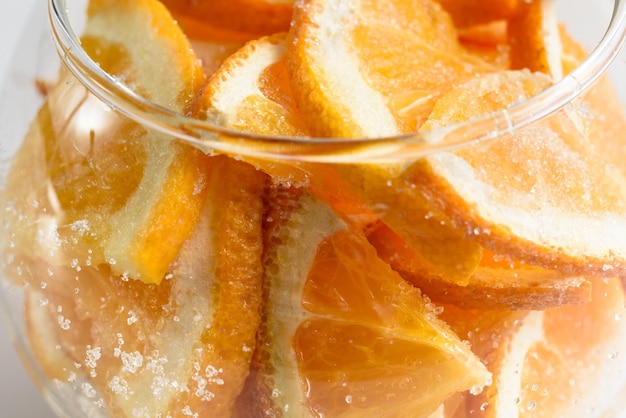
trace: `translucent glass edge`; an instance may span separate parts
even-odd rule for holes
[[[569,74],[538,95],[504,110],[458,124],[430,130],[389,137],[356,138],[279,137],[234,130],[189,117],[158,106],[137,94],[100,69],[82,48],[69,20],[66,0],[48,0],[50,21],[55,45],[62,60],[70,70],[95,96],[120,113],[141,124],[165,134],[185,141],[207,152],[217,151],[263,158],[328,162],[379,162],[387,160],[412,159],[437,151],[449,150],[491,139],[527,126],[561,109],[581,95],[606,72],[619,53],[626,40],[626,7],[624,1],[616,0],[611,20],[603,36],[584,62]],[[297,149],[290,150],[291,145]]]

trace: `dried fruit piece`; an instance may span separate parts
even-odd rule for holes
[[[93,400],[101,403],[110,415],[123,417],[194,413],[203,416],[210,414],[229,416],[248,374],[260,317],[262,266],[262,240],[263,192],[268,177],[246,164],[221,156],[212,158],[207,187],[209,195],[193,234],[185,243],[166,278],[158,285],[132,280],[121,280],[104,265],[97,269],[87,266],[54,266],[35,259],[27,260],[29,283],[41,283],[41,290],[32,293],[27,300],[28,319],[34,330],[46,326],[47,339],[40,342],[41,334],[30,333],[31,346],[46,362],[42,364],[47,375],[78,391],[90,388],[100,397]],[[66,361],[51,366],[58,358]],[[35,300],[46,300],[38,305]]]
[[[491,69],[490,65],[466,52],[458,42],[456,30],[448,14],[435,2],[430,0],[381,2],[362,0],[348,3],[331,0],[310,0],[296,3],[293,26],[290,31],[288,58],[294,94],[299,108],[314,134],[318,136],[352,138],[390,136],[417,130],[438,96],[451,85]],[[406,112],[407,108],[416,106],[420,112]]]
[[[239,408],[243,416],[287,413],[302,416],[385,416],[398,411],[415,416],[429,416],[443,400],[456,391],[484,386],[490,377],[468,348],[438,319],[432,304],[381,261],[360,231],[350,230],[329,208],[306,193],[284,189],[275,191],[266,238],[264,322],[261,326],[251,374]]]
[[[583,411],[592,411],[599,416],[613,416],[606,414],[615,404],[619,404],[626,388],[625,369],[618,356],[626,349],[626,331],[623,319],[625,298],[620,279],[594,280],[592,299],[590,303],[578,306],[565,306],[540,312],[531,312],[511,328],[514,332],[506,334],[484,359],[494,375],[494,384],[482,394],[469,400],[467,410],[473,412],[471,416],[488,417],[539,417],[574,416]],[[488,327],[481,329],[476,328],[474,332],[489,339]]]
[[[110,264],[115,273],[152,283],[160,282],[194,227],[206,194],[204,170],[208,157],[201,152],[161,134],[152,132],[112,110],[91,93],[64,68],[29,132],[26,143],[32,142],[35,149],[20,151],[38,157],[44,179],[35,191],[27,193],[20,190],[21,180],[12,174],[6,188],[15,209],[14,234],[27,233],[20,240],[30,249],[35,241],[40,248],[37,252],[54,263],[62,264],[75,259],[82,265]],[[200,64],[189,43],[166,9],[157,0],[101,0],[91,2],[82,44],[85,50],[101,68],[156,104],[181,113],[189,112],[198,91],[205,81]],[[26,160],[15,160],[12,170],[17,173],[31,166]],[[22,204],[19,199],[29,199],[32,203]],[[36,213],[21,214],[22,210]],[[16,164],[29,164],[23,168]]]
[[[559,270],[567,275],[613,275],[625,268],[626,241],[620,231],[626,222],[621,214],[625,213],[626,203],[623,192],[624,178],[607,172],[605,164],[606,158],[595,143],[602,138],[591,136],[579,129],[582,117],[563,110],[542,121],[509,134],[500,134],[497,139],[450,152],[441,152],[425,158],[412,167],[416,172],[414,177],[433,197],[443,211],[480,243],[493,251],[530,264]],[[486,75],[451,90],[439,99],[424,129],[432,129],[458,123],[508,107],[540,92],[551,84],[547,75],[520,70]]]
[[[435,302],[450,304],[467,309],[506,310],[540,310],[567,304],[583,304],[590,300],[591,282],[584,277],[578,276],[570,277],[556,271],[512,261],[503,255],[499,256],[488,250],[483,250],[480,263],[465,282],[455,282],[435,271],[423,257],[386,226],[381,225],[367,237],[377,250],[378,255],[405,279],[419,288]]]

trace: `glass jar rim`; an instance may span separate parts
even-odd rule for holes
[[[611,18],[604,34],[586,59],[575,69],[541,93],[506,109],[463,122],[434,129],[387,137],[357,138],[282,137],[235,130],[183,115],[157,105],[141,96],[101,69],[83,49],[79,38],[73,29],[66,0],[48,0],[48,8],[53,37],[57,51],[66,66],[89,91],[110,107],[142,125],[189,143],[206,152],[219,152],[263,158],[328,162],[383,162],[417,158],[436,151],[450,150],[510,133],[538,121],[563,108],[582,94],[606,72],[626,41],[626,1],[615,0]]]

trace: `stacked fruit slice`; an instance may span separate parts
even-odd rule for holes
[[[617,140],[626,123],[608,80],[603,80],[576,103],[527,128],[497,132],[494,139],[430,153],[421,158],[389,160],[379,164],[271,160],[249,155],[210,155],[125,118],[95,99],[67,70],[62,70],[13,162],[5,190],[6,274],[26,288],[25,315],[33,352],[46,375],[78,390],[113,416],[485,416],[549,416],[572,407],[572,401],[602,412],[619,397],[625,375],[612,359],[626,348],[626,330],[620,321],[626,300],[619,277],[626,267],[626,186],[623,145]],[[551,1],[358,0],[224,1],[91,0],[82,45],[95,62],[117,80],[161,107],[235,130],[274,136],[325,139],[417,135],[428,145],[446,145],[448,128],[483,118],[506,116],[509,108],[544,91],[583,60],[585,53],[555,22]]]

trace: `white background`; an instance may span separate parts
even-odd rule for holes
[[[0,418],[51,418],[55,416],[48,407],[28,376],[13,348],[6,319],[3,315],[0,315]],[[2,0],[2,11],[0,15],[0,79],[3,84],[10,72],[11,57],[18,43],[18,36],[21,32],[25,24],[27,15],[33,7],[47,8],[47,0]]]

